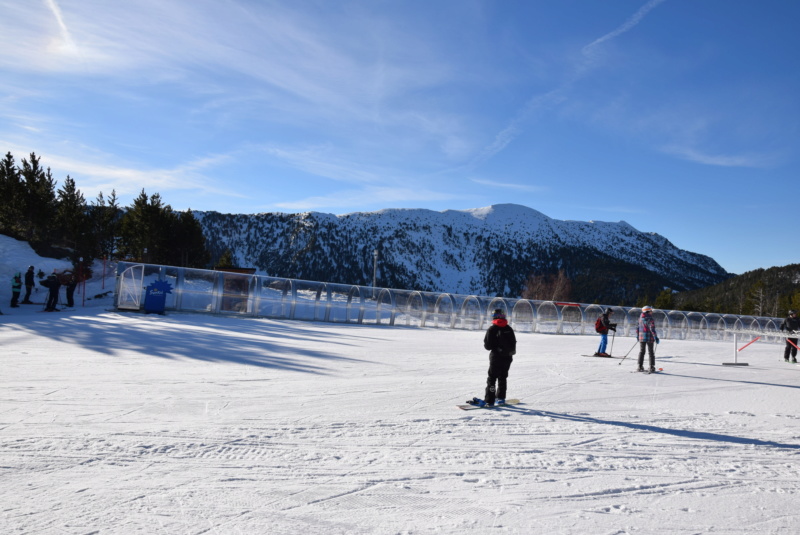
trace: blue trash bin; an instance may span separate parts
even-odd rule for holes
[[[164,314],[166,302],[166,295],[172,292],[171,285],[166,281],[155,281],[146,288],[144,304],[144,311],[147,313],[153,313]]]

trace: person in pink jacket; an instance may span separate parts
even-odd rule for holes
[[[655,321],[652,315],[652,307],[644,306],[636,329],[638,339],[640,343],[640,350],[638,358],[638,366],[637,371],[641,372],[645,371],[643,367],[644,358],[646,349],[649,353],[649,372],[655,372],[655,355],[654,344],[660,343],[657,335]]]

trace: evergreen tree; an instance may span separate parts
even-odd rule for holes
[[[13,155],[9,151],[0,163],[0,209],[0,232],[18,239],[22,237],[22,223],[24,212],[24,187],[22,183],[20,173],[15,163]]]
[[[51,239],[56,206],[56,195],[55,190],[56,182],[53,178],[50,169],[45,170],[41,167],[39,158],[32,152],[29,160],[23,159],[20,173],[22,180],[24,192],[23,210],[22,221],[24,238],[32,244],[46,243]]]
[[[58,193],[58,201],[55,221],[57,230],[55,236],[64,245],[72,250],[73,262],[77,262],[82,257],[87,262],[93,260],[96,251],[90,225],[90,220],[87,213],[87,207],[84,196],[77,188],[73,179],[68,175]]]
[[[97,257],[114,258],[116,255],[120,229],[120,223],[122,215],[122,211],[119,206],[115,190],[113,190],[107,201],[101,191],[89,208],[89,217],[96,248],[96,253]]]
[[[223,253],[214,267],[225,268],[235,267],[233,260],[233,255],[232,251],[228,247]]]
[[[670,288],[666,288],[658,295],[653,306],[654,308],[662,310],[673,310],[674,307],[673,292]]]
[[[172,233],[174,237],[173,254],[171,264],[179,266],[188,267],[204,268],[208,266],[211,257],[206,245],[206,241],[202,231],[202,227],[190,209],[178,214],[175,223],[175,227]]]
[[[121,252],[124,256],[149,263],[162,264],[169,264],[171,242],[170,235],[175,218],[169,205],[164,205],[158,192],[149,197],[143,189],[140,194],[134,201],[123,217],[121,223]]]
[[[788,310],[791,310],[800,311],[800,291],[796,293],[795,293],[790,301],[786,311],[788,315]]]

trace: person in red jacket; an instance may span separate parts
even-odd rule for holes
[[[610,355],[606,351],[608,339],[608,334],[609,330],[616,332],[617,324],[610,321],[610,317],[613,312],[611,308],[607,308],[607,310],[600,316],[596,322],[596,330],[601,336],[601,341],[598,350],[595,354],[595,356],[609,357]]]

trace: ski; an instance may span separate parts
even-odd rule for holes
[[[657,368],[656,370],[651,372],[652,371],[647,370],[641,371],[635,370],[630,373],[652,374],[662,373],[664,372],[663,368]]]
[[[505,404],[501,405],[487,406],[474,405],[470,404],[461,404],[455,405],[460,409],[464,410],[485,409],[495,409],[510,405],[515,405],[520,403],[520,399],[507,399]]]
[[[614,356],[610,355],[607,356],[601,355],[594,354],[596,355],[589,355],[583,354],[580,356],[587,357],[606,358],[619,359],[623,357]]]

